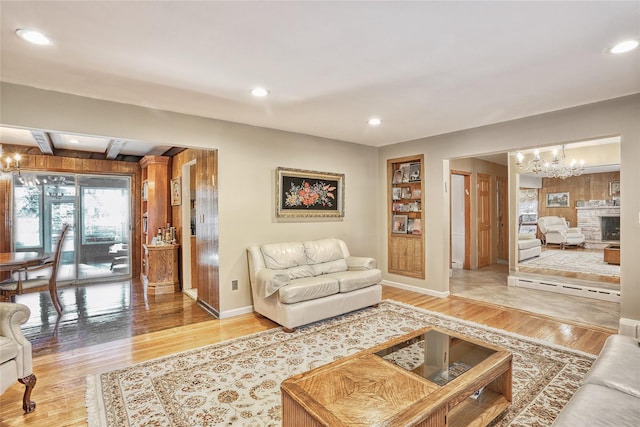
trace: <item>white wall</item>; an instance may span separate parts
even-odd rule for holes
[[[242,309],[252,304],[249,285],[246,249],[249,245],[268,242],[335,237],[345,239],[353,255],[376,256],[376,234],[384,234],[384,221],[378,219],[376,207],[381,203],[375,188],[377,181],[377,150],[371,147],[239,124],[155,110],[9,84],[1,83],[0,116],[3,125],[7,125],[84,134],[106,136],[218,150],[219,230],[219,268],[221,312]],[[275,217],[275,169],[279,166],[345,174],[345,217],[341,219],[328,219],[317,221],[278,222]],[[231,291],[231,280],[239,280],[239,291]]]

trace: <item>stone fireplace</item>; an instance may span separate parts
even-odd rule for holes
[[[577,207],[577,225],[585,236],[586,241],[593,242],[620,241],[620,206],[589,206],[587,207]]]

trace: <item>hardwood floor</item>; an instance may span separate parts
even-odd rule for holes
[[[66,306],[66,313],[55,332],[55,320],[52,326],[46,297],[39,298],[43,305],[43,314],[38,317],[39,307],[32,309],[32,318],[26,331],[34,336],[35,355],[32,368],[38,379],[32,397],[38,403],[35,412],[25,415],[21,409],[22,385],[17,383],[0,396],[0,426],[86,426],[85,392],[87,375],[124,367],[132,364],[248,334],[278,327],[273,322],[252,313],[222,320],[213,319],[192,300],[182,294],[155,297],[146,301],[136,285],[130,286],[122,283],[108,292],[103,288],[89,286],[79,292],[85,296],[77,299],[74,305],[70,289],[65,289],[62,298]],[[519,310],[453,297],[441,299],[399,289],[383,286],[383,298],[408,303],[419,307],[513,332],[594,354],[599,352],[606,338],[616,331],[569,323]],[[123,307],[118,311],[114,299],[123,301]],[[107,298],[109,292],[117,293],[117,297]]]

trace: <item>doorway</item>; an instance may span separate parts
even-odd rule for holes
[[[451,206],[450,210],[451,214],[451,234],[450,238],[451,242],[451,252],[450,256],[452,269],[470,269],[470,235],[470,174],[465,172],[451,171]]]
[[[63,282],[83,283],[110,278],[129,278],[131,259],[129,252],[131,240],[131,182],[130,177],[75,174],[35,173],[22,172],[13,178],[13,214],[12,244],[14,251],[32,251],[52,253],[63,225],[69,223],[72,227],[63,245],[58,279]]]
[[[183,243],[181,247],[182,255],[182,288],[183,292],[193,299],[197,301],[197,268],[193,268],[197,262],[196,249],[197,245],[196,224],[196,159],[182,165],[181,176],[183,177],[182,182],[182,199],[181,204],[182,208],[181,215],[182,221],[181,228],[184,232]]]

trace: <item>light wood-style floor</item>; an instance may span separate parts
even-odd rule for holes
[[[244,335],[277,327],[272,321],[250,314],[222,320],[202,320],[197,304],[181,293],[144,303],[127,306],[131,319],[138,319],[125,338],[99,343],[94,339],[83,341],[82,333],[68,334],[63,330],[49,339],[57,344],[42,346],[34,359],[33,369],[38,378],[32,397],[38,403],[35,412],[24,415],[21,408],[22,386],[17,383],[0,397],[0,426],[86,426],[85,392],[87,375],[124,367],[136,363]],[[382,298],[396,300],[434,311],[547,341],[556,344],[595,354],[599,352],[606,338],[616,331],[559,321],[555,319],[522,311],[455,297],[440,299],[385,286]],[[156,322],[177,325],[159,330],[154,329]],[[186,319],[175,306],[186,306],[190,319]],[[86,320],[76,320],[76,328],[81,329]],[[73,325],[73,320],[66,320],[66,330]],[[90,313],[93,308],[84,306],[85,313]]]

